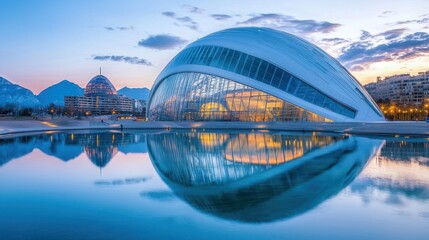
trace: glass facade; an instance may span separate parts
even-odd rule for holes
[[[101,75],[97,75],[89,81],[84,91],[84,95],[87,96],[108,96],[117,95],[117,91],[113,85],[105,76]]]
[[[356,110],[339,102],[318,90],[304,81],[294,76],[288,72],[262,59],[234,50],[226,48],[214,46],[198,46],[185,49],[170,62],[168,67],[187,64],[210,66],[218,68],[245,76],[267,84],[287,92],[301,99],[344,116],[352,118],[356,117]]]
[[[303,109],[266,93],[227,79],[207,74],[186,72],[188,73],[179,73],[168,77],[161,82],[151,98],[151,102],[149,108],[149,119],[153,121],[248,121],[254,122],[261,121],[311,121],[326,122],[330,120]]]

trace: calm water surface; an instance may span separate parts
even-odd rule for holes
[[[250,239],[326,239],[428,239],[429,233],[429,140],[414,138],[376,138],[308,133],[252,132],[78,132],[51,133],[0,139],[0,239]]]

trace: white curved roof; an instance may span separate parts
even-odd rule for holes
[[[229,29],[213,33],[190,44],[183,50],[198,46],[217,46],[232,49],[257,57],[277,66],[286,71],[339,102],[357,110],[355,118],[347,117],[298,98],[291,94],[266,84],[235,73],[208,66],[196,65],[167,66],[157,79],[154,85],[154,90],[162,79],[175,73],[189,71],[194,71],[217,75],[264,91],[298,106],[335,121],[384,121],[382,113],[366,91],[352,75],[335,59],[316,46],[294,35],[267,28],[246,27]]]

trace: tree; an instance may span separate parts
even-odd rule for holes
[[[33,109],[29,107],[24,108],[19,110],[19,115],[22,116],[31,116],[33,111]]]
[[[56,112],[56,105],[54,103],[50,103],[50,106],[49,104],[47,111],[49,112],[47,113],[51,115],[51,118],[53,118],[53,117]]]

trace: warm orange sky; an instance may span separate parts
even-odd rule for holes
[[[181,1],[153,0],[143,1],[130,0],[118,1],[82,1],[57,1],[43,0],[30,2],[24,0],[0,1],[0,28],[2,43],[0,47],[0,76],[31,90],[36,94],[45,88],[66,79],[76,83],[83,87],[103,67],[103,74],[110,79],[117,89],[124,87],[150,87],[167,62],[189,43],[218,30],[242,26],[258,26],[269,27],[292,33],[311,41],[336,58],[363,84],[373,81],[379,76],[407,73],[416,74],[421,71],[429,71],[429,4],[427,0],[389,1],[385,0],[379,1],[362,0],[358,1],[317,1],[303,0],[298,2],[269,0],[265,1],[253,0],[246,1],[246,8],[238,1],[201,1],[197,0]]]

